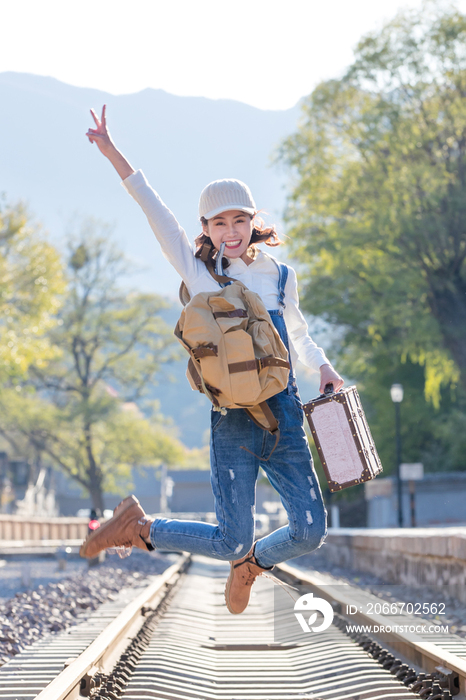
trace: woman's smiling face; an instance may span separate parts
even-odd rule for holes
[[[207,225],[203,223],[203,231],[211,240],[217,251],[219,250],[222,242],[225,242],[225,255],[231,259],[241,258],[247,264],[253,260],[246,254],[247,252],[253,230],[253,218],[248,214],[239,210],[225,211],[215,216],[208,220]]]

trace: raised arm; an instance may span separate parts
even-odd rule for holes
[[[124,180],[135,172],[133,168],[121,152],[116,147],[109,133],[106,122],[106,105],[103,105],[101,118],[100,121],[93,109],[90,110],[97,129],[89,129],[86,135],[91,143],[96,143],[100,151],[113,165],[122,180]]]
[[[204,264],[194,256],[193,250],[185,232],[180,225],[173,214],[163,202],[157,193],[152,189],[141,171],[135,171],[131,165],[114,144],[108,131],[106,121],[106,107],[104,104],[100,121],[93,109],[90,111],[97,128],[89,129],[86,135],[91,143],[96,143],[102,154],[107,157],[115,168],[122,180],[122,185],[142,208],[156,237],[160,244],[164,255],[177,271],[185,282],[189,289],[191,285],[199,276],[201,272],[205,272]]]

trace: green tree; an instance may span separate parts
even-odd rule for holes
[[[84,406],[72,400],[61,403],[47,400],[38,393],[18,392],[13,389],[4,390],[0,396],[0,433],[13,448],[16,454],[29,458],[34,464],[39,458],[56,466],[78,483],[91,496],[93,507],[100,512],[104,511],[103,491],[121,494],[121,486],[130,482],[132,469],[138,466],[157,466],[164,462],[168,464],[184,464],[185,448],[173,435],[171,429],[161,417],[155,414],[148,418],[144,417],[133,404],[126,404],[116,397],[108,395],[103,386],[99,391],[95,391],[89,411],[91,417],[83,415]]]
[[[65,290],[65,283],[63,265],[59,254],[47,240],[40,227],[32,222],[25,208],[21,205],[4,205],[0,210],[0,381],[5,382],[10,378],[24,377],[32,361],[39,367],[44,366],[47,361],[56,355],[56,350],[49,342],[48,333],[57,322],[56,314]]]
[[[422,10],[400,14],[379,33],[364,38],[357,47],[355,62],[342,79],[320,84],[305,103],[300,130],[285,142],[280,154],[296,175],[288,212],[295,252],[305,262],[307,307],[343,328],[343,344],[357,372],[363,370],[378,348],[426,366],[426,394],[438,404],[441,381],[466,384],[466,229],[464,225],[466,209],[466,51],[466,18],[455,10],[443,11],[434,3],[426,3]]]
[[[448,443],[448,411],[458,412],[463,405],[466,386],[466,79],[466,17],[454,8],[427,1],[421,9],[401,12],[379,32],[363,37],[356,49],[354,62],[341,79],[324,82],[305,100],[299,130],[283,143],[278,156],[292,172],[293,182],[287,212],[293,253],[302,263],[303,307],[340,330],[336,350],[340,370],[361,382],[377,413],[379,435],[392,442],[393,419],[387,389],[403,372],[409,406],[405,407],[405,446],[418,462],[421,447],[432,456]],[[436,425],[418,396],[421,391],[437,409],[443,401]],[[410,409],[425,420],[420,430]],[[450,390],[457,386],[455,409]],[[450,464],[457,463],[458,455],[450,454]]]
[[[340,331],[336,346],[340,370],[358,380],[367,397],[377,444],[389,464],[394,462],[393,416],[387,388],[402,377],[405,388],[404,423],[404,459],[457,468],[461,465],[461,450],[450,447],[459,438],[451,432],[460,420],[466,382],[466,230],[463,223],[466,206],[465,174],[466,110],[464,99],[466,84],[466,18],[456,10],[428,2],[421,10],[401,13],[378,33],[363,38],[357,48],[355,61],[343,78],[322,83],[305,102],[299,131],[284,143],[280,155],[293,172],[294,182],[287,214],[291,229],[293,251],[302,262],[303,305],[309,312],[321,316]],[[421,400],[423,388],[427,399],[443,409],[433,418],[431,408]],[[455,399],[448,388],[459,384]]]
[[[0,424],[4,426],[4,434],[12,440],[18,435],[28,439],[33,448],[46,454],[69,475],[89,491],[94,509],[104,511],[103,490],[114,490],[118,477],[127,476],[132,465],[158,463],[162,460],[172,463],[183,459],[183,447],[173,436],[168,426],[155,415],[144,417],[134,402],[141,398],[146,388],[154,381],[163,364],[174,356],[174,337],[157,313],[167,304],[155,295],[124,291],[120,281],[128,275],[128,262],[105,238],[95,236],[92,224],[86,224],[79,237],[70,243],[67,299],[58,315],[57,325],[48,332],[50,341],[58,355],[46,365],[32,364],[21,396],[4,395],[0,404]]]

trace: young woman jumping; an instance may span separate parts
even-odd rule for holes
[[[274,438],[255,424],[242,409],[229,409],[224,413],[211,411],[211,481],[218,524],[162,518],[149,520],[135,496],[129,496],[115,509],[113,518],[89,535],[80,550],[81,556],[94,557],[104,549],[121,546],[155,549],[186,551],[232,562],[225,592],[226,606],[233,615],[243,612],[248,605],[251,587],[256,577],[276,564],[312,551],[321,545],[326,535],[326,512],[303,425],[303,408],[298,392],[294,370],[297,359],[320,374],[320,392],[330,382],[337,392],[344,383],[323,352],[310,338],[306,322],[299,309],[296,274],[292,267],[281,264],[256,246],[262,242],[274,246],[280,242],[274,228],[264,228],[256,216],[257,209],[249,188],[238,180],[227,179],[211,182],[200,195],[199,210],[202,232],[195,240],[194,249],[185,232],[140,171],[135,171],[113,142],[108,131],[104,105],[100,119],[91,109],[96,128],[88,130],[87,137],[114,166],[125,188],[142,208],[165,256],[182,278],[192,298],[200,292],[219,292],[219,286],[199,256],[202,247],[210,246],[209,255],[213,260],[224,242],[228,276],[238,280],[261,297],[281,338],[288,350],[291,369],[287,388],[267,401],[280,426],[280,441],[267,462],[274,445]],[[263,468],[270,482],[279,494],[288,516],[289,524],[254,542],[255,489],[259,466]]]

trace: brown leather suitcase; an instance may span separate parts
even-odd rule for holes
[[[352,386],[333,394],[333,385],[327,385],[325,394],[304,404],[304,410],[331,492],[337,491],[372,479],[382,471],[382,466],[364,413],[356,387]]]

